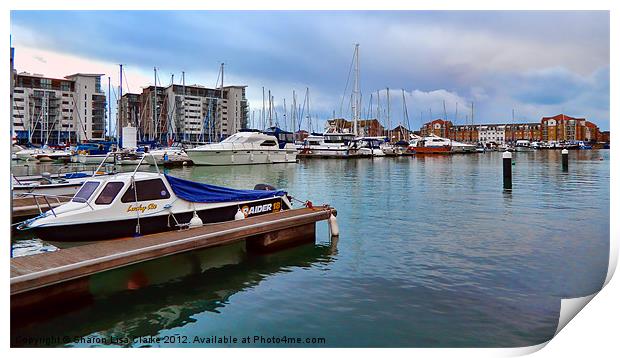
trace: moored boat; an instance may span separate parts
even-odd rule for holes
[[[170,166],[180,166],[192,164],[192,161],[189,156],[186,152],[182,147],[168,147],[166,148],[156,149],[148,152],[148,155],[145,155],[145,160],[149,165]]]
[[[407,151],[416,154],[451,154],[451,147],[450,140],[448,139],[432,135],[427,137],[413,136]]]
[[[386,155],[383,149],[383,145],[385,144],[385,137],[359,137],[352,140],[349,144],[349,156],[360,157],[381,157]]]
[[[351,133],[326,132],[321,135],[311,135],[305,138],[303,146],[298,150],[301,157],[337,158],[349,158],[349,143],[356,137]]]
[[[275,136],[253,131],[237,132],[219,143],[207,144],[186,150],[190,159],[197,165],[209,165],[213,166],[222,165],[274,164],[277,163],[296,163],[297,151],[295,147],[292,143],[286,143],[281,147],[279,141]]]
[[[239,190],[199,183],[159,173],[135,172],[129,173],[121,173],[109,176],[89,178],[81,187],[72,200],[18,226],[20,230],[33,230],[39,238],[49,241],[89,241],[102,240],[183,229],[204,224],[240,219],[290,209],[292,206],[286,192],[263,185],[257,185],[254,190]]]

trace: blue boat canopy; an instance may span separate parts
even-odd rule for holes
[[[199,183],[166,175],[165,176],[170,185],[173,192],[180,198],[192,202],[208,203],[219,202],[242,201],[246,201],[262,199],[286,195],[286,191],[280,190],[240,190]]]

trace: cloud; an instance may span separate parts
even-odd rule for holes
[[[500,116],[509,117],[514,106],[533,118],[551,114],[545,111],[572,108],[590,116],[597,116],[601,127],[609,127],[609,105],[603,93],[610,80],[601,75],[599,86],[591,81],[593,75],[609,68],[609,11],[318,11],[53,11],[12,11],[11,29],[17,53],[24,47],[91,60],[95,63],[111,65],[121,63],[126,64],[132,88],[151,84],[153,66],[158,67],[161,83],[169,83],[170,73],[180,80],[180,72],[185,71],[189,81],[211,86],[215,83],[219,63],[226,62],[226,84],[248,84],[247,94],[253,109],[262,107],[262,87],[271,89],[278,104],[286,97],[288,106],[293,88],[299,93],[310,87],[312,112],[324,119],[339,111],[355,43],[360,43],[361,81],[364,103],[368,102],[370,94],[381,88],[404,88],[410,93],[415,90],[429,94],[438,91],[456,94],[463,103],[475,102],[477,120],[494,121]],[[443,113],[443,104],[430,101],[419,106],[430,106],[432,112]],[[17,60],[18,69],[35,71]],[[454,106],[458,99],[449,98],[445,101]]]

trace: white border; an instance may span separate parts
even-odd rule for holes
[[[345,10],[359,9],[396,10],[402,9],[471,10],[483,9],[506,10],[611,10],[611,63],[611,99],[618,98],[618,80],[616,71],[618,43],[618,2],[598,0],[580,1],[571,0],[542,2],[538,0],[508,1],[473,0],[465,1],[454,0],[446,1],[417,1],[413,4],[406,4],[402,1],[388,0],[377,1],[359,0],[350,3],[343,1],[339,4],[324,0],[287,2],[275,0],[247,1],[210,1],[206,4],[188,0],[165,1],[159,0],[135,1],[126,0],[90,1],[60,0],[53,1],[5,0],[0,5],[3,9],[1,22],[6,30],[2,50],[3,58],[8,59],[10,15],[10,9],[213,9],[316,9]],[[617,264],[619,230],[617,223],[611,220],[610,266],[605,288],[600,294],[582,299],[564,300],[562,307],[563,313],[579,311],[587,301],[593,300],[575,319],[574,323],[569,324],[537,355],[551,357],[570,355],[589,355],[616,351],[618,304],[620,300],[620,287],[618,283],[610,280]],[[224,354],[245,355],[294,356],[337,355],[372,355],[384,353],[400,356],[413,354],[427,356],[511,356],[531,353],[545,347],[547,343],[536,346],[512,349],[418,349],[414,351],[402,349],[381,350],[355,349],[345,351],[338,349],[304,350],[274,349],[244,349],[228,350],[212,349],[208,351],[197,349],[183,349],[179,354],[200,356]],[[8,76],[1,76],[2,106],[5,116],[0,125],[3,140],[0,152],[3,168],[8,168],[6,159],[10,156],[6,139],[11,131],[6,117],[9,94]],[[612,218],[618,210],[618,189],[613,186],[618,177],[618,167],[611,165],[610,201]],[[9,273],[8,255],[2,255],[2,273],[5,278],[5,294],[1,297],[5,313],[2,317],[9,317],[8,283]],[[82,350],[45,350],[19,349],[10,353],[57,355],[84,355]],[[1,170],[2,182],[6,185],[0,194],[5,204],[2,208],[2,217],[9,218],[9,170]],[[168,355],[177,351],[166,350],[115,350],[114,354],[131,354]],[[611,119],[619,116],[614,100],[610,102],[610,130],[615,134],[618,125]],[[9,345],[9,320],[5,319],[0,337],[5,350]],[[109,353],[103,350],[88,350],[89,355],[102,356]],[[615,157],[617,150],[614,146],[611,157]]]

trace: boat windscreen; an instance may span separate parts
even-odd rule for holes
[[[99,182],[95,181],[89,181],[84,183],[80,189],[75,195],[72,200],[74,202],[80,202],[82,203],[87,202],[99,185]]]

